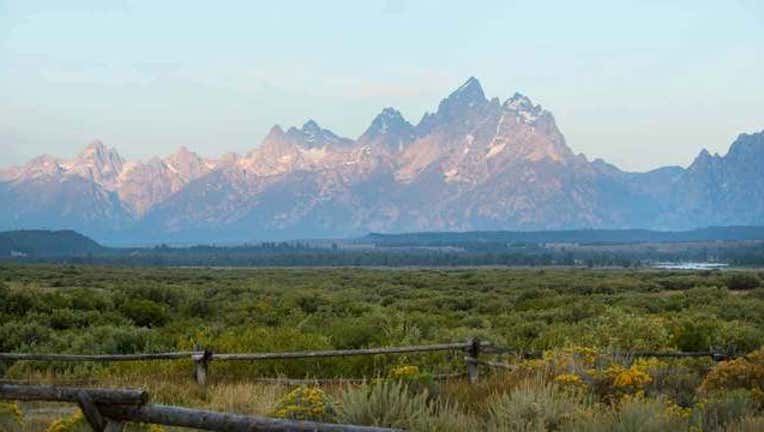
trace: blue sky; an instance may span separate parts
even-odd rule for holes
[[[308,117],[344,136],[358,137],[383,107],[395,106],[413,123],[472,74],[480,79],[487,94],[505,99],[518,90],[552,111],[573,150],[593,158],[602,157],[626,169],[642,170],[668,164],[688,164],[703,147],[723,154],[738,133],[764,130],[764,4],[761,0],[701,1],[468,1],[371,0],[367,1],[76,1],[0,1],[0,165],[16,164],[43,152],[69,158],[90,141],[98,138],[132,159],[170,153],[181,144],[210,157],[229,151],[243,152],[257,146],[272,124],[301,125]]]

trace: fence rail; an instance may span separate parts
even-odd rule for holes
[[[518,355],[523,358],[540,358],[543,353],[539,351],[526,351],[495,346],[491,343],[474,338],[468,342],[377,348],[366,348],[362,349],[257,353],[216,353],[208,350],[198,351],[134,354],[56,354],[34,353],[0,353],[0,361],[35,361],[90,362],[148,361],[159,360],[192,360],[194,364],[194,378],[201,385],[206,385],[208,369],[212,361],[256,361],[310,359],[341,357],[386,355],[448,351],[465,351],[466,374],[447,374],[439,376],[446,379],[461,375],[467,375],[472,383],[478,380],[479,373],[478,366],[511,370],[512,366],[506,363],[496,362],[478,358],[481,353]],[[623,357],[693,358],[708,357],[716,361],[723,361],[741,356],[736,353],[732,353],[721,350],[690,352],[668,351],[610,351],[602,354]],[[337,381],[336,379],[310,379],[254,378],[263,381],[293,383],[315,383]],[[346,381],[354,381],[363,382],[361,378]]]
[[[123,432],[126,422],[137,422],[224,432],[281,432],[285,431],[352,432],[393,432],[395,429],[267,418],[171,406],[148,404],[149,396],[144,390],[124,389],[101,389],[31,385],[14,385],[0,384],[0,399],[10,400],[72,402],[78,404],[91,428],[97,432]]]
[[[469,353],[471,357],[476,357],[482,349],[492,346],[491,342],[481,342],[477,338],[466,342],[427,345],[339,350],[257,353],[216,353],[208,350],[202,351],[156,353],[140,354],[56,354],[34,353],[0,353],[0,361],[36,361],[91,362],[141,361],[164,360],[193,360],[195,366],[194,373],[195,380],[201,385],[206,385],[207,375],[210,363],[214,361],[255,361],[326,358],[358,356],[392,355],[397,354],[464,350]],[[472,381],[477,380],[477,371],[474,364],[467,363],[467,373]]]
[[[0,360],[15,361],[51,361],[74,362],[105,362],[128,361],[170,360],[188,359],[195,355],[200,354],[200,352],[190,351],[188,352],[146,353],[147,354],[67,354],[23,353],[0,353]]]

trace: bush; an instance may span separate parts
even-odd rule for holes
[[[57,420],[50,424],[46,430],[46,432],[91,432],[91,428],[87,423],[81,411],[79,410],[69,417]]]
[[[127,301],[122,308],[122,312],[138,326],[147,327],[156,327],[164,325],[168,320],[168,314],[165,307],[150,300],[136,299]]]
[[[625,400],[617,411],[611,414],[607,430],[614,432],[653,432],[682,431],[688,429],[689,423],[682,413],[678,412],[675,407],[659,399],[649,399],[637,397]]]
[[[92,432],[92,428],[88,424],[81,411],[77,410],[72,416],[57,420],[50,424],[46,430],[46,432]],[[165,432],[164,428],[158,425],[134,423],[130,423],[125,427],[125,432]]]
[[[9,288],[4,282],[0,281],[0,304],[5,304],[10,294],[10,290]]]
[[[37,322],[25,322],[11,321],[0,325],[0,352],[9,352],[39,344],[46,342],[51,338],[52,333],[51,329]]]
[[[5,297],[1,305],[8,314],[19,316],[24,316],[29,312],[38,309],[41,305],[41,298],[33,293],[25,291],[10,291],[5,294]]]
[[[679,350],[684,351],[702,351],[707,350],[717,341],[720,325],[719,320],[714,317],[696,315],[693,315],[681,318],[674,332],[674,343]]]
[[[348,389],[340,397],[338,403],[338,418],[341,423],[349,424],[399,428],[414,431],[420,431],[427,430],[428,422],[433,415],[433,410],[428,401],[428,392],[413,394],[402,381],[383,381],[376,384]]]
[[[0,401],[0,432],[21,432],[23,425],[23,414],[16,403],[9,403]]]
[[[733,423],[727,428],[725,432],[757,432],[764,431],[764,417],[747,417],[745,418]]]
[[[579,402],[569,393],[563,391],[555,385],[543,382],[538,379],[525,382],[513,391],[498,398],[490,407],[487,431],[554,431],[561,430],[567,425],[571,423],[577,411],[580,407]]]
[[[329,397],[324,391],[316,387],[306,387],[302,386],[295,389],[283,397],[277,404],[273,415],[278,418],[282,418],[294,420],[301,420],[329,422],[334,421],[336,417],[336,412],[333,401]]]
[[[726,427],[735,423],[746,417],[754,415],[756,411],[754,402],[751,397],[750,392],[743,390],[736,390],[736,391],[721,393],[714,395],[700,403],[695,417],[697,422],[701,424],[703,432],[714,432],[722,430]]]
[[[403,365],[393,368],[389,374],[390,379],[402,381],[407,384],[410,391],[419,392],[426,391],[431,395],[437,394],[438,390],[431,374],[421,371],[416,365]]]
[[[738,358],[728,361],[718,363],[704,378],[701,388],[707,391],[739,389],[758,390],[759,392],[764,390],[764,347],[744,357]]]
[[[431,432],[453,432],[476,431],[483,430],[485,426],[482,422],[475,417],[464,412],[458,404],[448,403],[441,403],[432,407],[433,413],[431,414],[426,426],[422,431]]]
[[[730,275],[726,279],[726,283],[727,287],[731,290],[752,290],[759,287],[761,283],[761,279],[755,274],[751,273],[735,273]]]

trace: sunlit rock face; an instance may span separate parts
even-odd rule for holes
[[[113,149],[94,141],[71,161],[43,155],[23,166],[0,169],[0,229],[35,228],[70,228],[101,237],[142,241],[244,241],[255,239],[346,236],[366,233],[434,230],[620,228],[686,229],[710,225],[763,224],[764,216],[764,133],[739,136],[725,157],[702,151],[690,168],[667,167],[644,173],[625,172],[602,160],[589,161],[585,156],[571,151],[550,112],[518,92],[502,102],[499,98],[487,98],[477,78],[470,78],[413,125],[396,108],[384,107],[358,139],[344,138],[309,119],[300,128],[274,126],[259,146],[243,155],[229,154],[208,160],[181,146],[173,155],[140,161],[126,161]]]

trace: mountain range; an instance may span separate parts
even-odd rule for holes
[[[0,169],[0,229],[73,229],[105,242],[238,242],[294,238],[346,237],[375,232],[584,229],[640,229],[681,230],[716,225],[764,225],[764,132],[739,135],[724,157],[703,150],[689,167],[670,166],[643,173],[627,172],[602,160],[591,160],[570,150],[551,113],[518,92],[504,101],[487,98],[478,80],[471,77],[414,125],[393,108],[385,108],[358,139],[344,138],[310,120],[299,128],[274,126],[260,145],[245,154],[226,154],[210,160],[182,147],[169,157],[127,162],[117,151],[96,140],[70,161],[43,154],[23,166]]]

